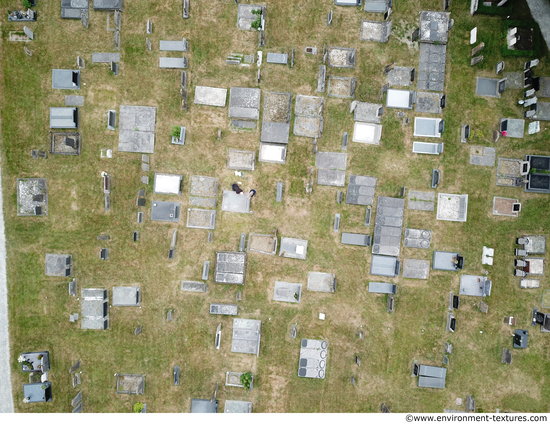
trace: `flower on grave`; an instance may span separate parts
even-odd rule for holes
[[[30,397],[27,397],[23,399],[23,403],[29,403],[30,399]]]
[[[23,355],[20,355],[18,358],[18,362],[20,362],[20,363],[25,361],[25,359]]]

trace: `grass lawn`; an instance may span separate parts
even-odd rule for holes
[[[365,207],[336,203],[336,187],[314,186],[311,196],[304,189],[315,163],[311,139],[290,135],[286,165],[256,162],[256,170],[239,177],[244,189],[257,188],[250,215],[221,212],[221,190],[228,190],[237,177],[226,166],[227,149],[258,151],[260,130],[242,131],[231,130],[226,108],[193,105],[195,86],[252,87],[293,94],[315,95],[323,45],[357,48],[356,69],[327,68],[327,75],[357,77],[356,99],[378,103],[387,63],[418,68],[418,45],[406,39],[417,25],[419,10],[441,10],[441,0],[396,1],[392,13],[393,31],[387,44],[359,41],[360,19],[381,20],[381,15],[367,14],[359,8],[334,7],[332,0],[267,1],[266,44],[259,85],[256,80],[257,66],[239,67],[224,64],[228,54],[257,52],[258,34],[237,29],[237,7],[233,0],[191,1],[190,19],[183,20],[181,0],[126,1],[122,15],[120,75],[113,76],[107,64],[91,64],[91,52],[114,52],[113,33],[106,30],[107,13],[90,10],[88,30],[79,21],[60,19],[59,1],[38,1],[38,21],[27,25],[36,33],[34,42],[8,42],[10,31],[21,31],[24,24],[2,21],[0,84],[2,165],[8,261],[9,309],[13,392],[17,412],[71,412],[71,399],[82,389],[84,412],[131,412],[134,401],[146,402],[148,412],[189,412],[191,398],[210,398],[217,382],[221,411],[225,400],[251,400],[254,412],[378,412],[384,401],[393,412],[442,412],[444,408],[456,409],[455,398],[474,395],[478,412],[510,411],[549,412],[550,337],[530,325],[532,307],[540,307],[543,290],[549,289],[547,275],[541,278],[541,289],[523,290],[513,272],[513,241],[522,234],[550,234],[549,196],[495,185],[496,167],[469,166],[470,145],[497,147],[497,157],[522,159],[525,154],[549,154],[548,124],[542,121],[540,133],[520,139],[501,138],[496,145],[490,139],[500,117],[521,118],[524,110],[515,105],[523,90],[506,90],[500,99],[475,96],[476,76],[496,77],[494,69],[500,59],[502,17],[469,14],[469,2],[453,1],[450,11],[455,22],[447,43],[445,130],[445,151],[440,157],[412,154],[414,116],[435,116],[405,111],[412,122],[405,126],[394,109],[385,109],[380,147],[351,142],[354,116],[349,113],[350,101],[325,96],[323,136],[318,140],[319,151],[340,151],[343,131],[350,133],[347,174],[378,177],[376,196],[397,196],[401,187],[428,192],[433,167],[442,171],[438,192],[470,195],[467,223],[436,221],[435,213],[405,210],[404,227],[433,230],[430,250],[402,248],[401,258],[431,259],[433,250],[460,251],[465,258],[464,274],[483,275],[486,269],[493,284],[487,316],[478,311],[479,298],[462,296],[456,333],[445,333],[449,291],[458,293],[460,273],[431,270],[429,281],[370,276],[371,249],[340,245],[340,234],[333,231],[334,213],[342,214],[340,231],[373,234],[374,222],[365,228]],[[154,194],[148,185],[144,224],[136,224],[136,194],[141,188],[141,154],[117,152],[118,132],[106,129],[107,111],[123,105],[156,106],[156,144],[149,175],[152,181],[154,172],[183,174],[182,197]],[[272,234],[276,228],[279,236],[309,239],[307,261],[249,253],[244,288],[212,283],[216,250],[237,250],[241,233]],[[80,288],[108,288],[138,284],[142,291],[142,308],[111,307],[109,331],[80,330],[80,323],[69,323],[69,313],[80,312]],[[81,156],[49,155],[47,159],[32,160],[30,149],[49,150],[49,106],[63,106],[65,94],[85,95],[85,105],[80,108]],[[216,223],[212,243],[207,243],[207,231],[185,228],[189,178],[195,174],[220,178]],[[260,356],[231,353],[232,317],[209,315],[209,303],[235,303],[236,291],[243,291],[238,318],[262,319]],[[53,403],[23,404],[22,384],[28,382],[17,361],[20,352],[50,351]],[[48,178],[49,213],[48,217],[17,217],[16,178]],[[180,71],[158,69],[158,57],[178,55],[159,51],[159,40],[183,38],[189,41],[188,112],[181,110],[179,90]],[[323,381],[297,377],[300,338],[329,340],[327,375]],[[453,344],[445,390],[420,389],[410,376],[412,361],[442,367],[444,341]],[[45,253],[72,253],[78,288],[77,299],[68,295],[68,279],[44,276]],[[51,68],[75,69],[77,54],[86,60],[79,92],[51,89]],[[503,346],[511,350],[513,328],[502,323],[504,315],[517,317],[517,328],[530,330],[528,350],[514,350],[511,366],[499,363]],[[178,224],[150,221],[151,200],[181,201],[181,218]],[[339,284],[334,295],[305,291],[309,271],[335,272]],[[145,395],[116,395],[116,373],[146,374]],[[275,280],[304,284],[300,305],[272,301]],[[518,219],[492,216],[493,196],[520,198],[523,207]],[[368,281],[396,282],[395,313],[386,313],[386,297],[367,293]],[[181,293],[180,280],[200,280],[204,260],[212,262],[207,294]],[[254,390],[225,386],[225,371],[254,373]],[[469,30],[478,26],[478,42],[485,42],[483,62],[470,68]],[[265,52],[290,52],[296,47],[294,68],[265,63]],[[111,212],[105,213],[101,171],[112,176]],[[187,127],[186,146],[170,145],[170,130],[175,125]],[[83,385],[73,390],[68,370],[80,358]],[[482,246],[495,247],[494,267],[481,266]],[[534,74],[550,77],[547,47]],[[525,58],[506,58],[506,71],[522,71]],[[469,144],[460,144],[460,127],[467,122],[473,130]],[[167,258],[173,228],[178,229],[175,261]],[[153,22],[152,51],[146,50],[146,20]],[[275,202],[276,182],[284,181],[283,203]],[[213,349],[218,323],[223,325],[220,351]],[[174,365],[181,367],[180,386],[173,386],[172,374]],[[20,8],[20,0],[5,0],[3,10]],[[100,247],[110,248],[109,261],[98,259]],[[113,159],[100,159],[100,149],[113,149]],[[320,54],[306,55],[303,48],[316,45]],[[290,327],[298,323],[297,339],[289,338]],[[327,28],[326,15],[333,8],[333,24]],[[140,230],[140,242],[132,242],[132,231]],[[174,321],[166,322],[167,310],[174,309]],[[110,241],[97,241],[98,234],[110,234]],[[23,53],[23,43],[33,52],[32,58]],[[144,326],[141,336],[133,335],[138,324]],[[363,342],[356,336],[360,328],[366,336]],[[361,367],[355,366],[355,354],[361,357]],[[327,314],[325,322],[318,319],[319,311]]]

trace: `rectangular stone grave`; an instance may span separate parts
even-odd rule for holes
[[[258,234],[251,233],[249,237],[248,247],[247,251],[251,251],[271,255],[275,255],[277,248],[277,237],[272,235]]]
[[[381,122],[381,116],[384,109],[382,104],[378,104],[361,102],[357,102],[355,107],[353,111],[354,115],[354,120],[357,121],[378,124]]]
[[[466,222],[467,218],[468,195],[456,195],[454,194],[438,193],[437,218],[439,220],[444,220]]]
[[[403,223],[403,219],[405,199],[392,198],[379,196],[378,200],[372,253],[378,255],[378,254],[387,255],[398,256],[400,251],[401,231]]]
[[[65,96],[65,106],[83,106],[84,104],[84,96]]]
[[[366,247],[371,245],[371,237],[370,235],[351,233],[342,233],[341,242],[343,244],[360,246],[364,246]]]
[[[184,57],[180,58],[166,57],[160,57],[159,60],[159,68],[170,69],[186,69],[187,67],[187,59]],[[225,96],[224,99],[224,105],[222,106],[225,106]],[[197,101],[194,102],[197,103]]]
[[[351,175],[349,181],[346,198],[346,204],[367,205],[372,205],[374,201],[374,195],[377,179],[373,177],[363,176]]]
[[[317,184],[322,185],[334,186],[343,187],[345,186],[345,179],[346,175],[345,171],[338,171],[323,169],[319,169],[317,177]]]
[[[318,82],[317,88],[317,92],[321,92],[321,93],[325,91],[326,71],[326,66],[324,65],[319,65]]]
[[[127,152],[146,153],[154,153],[155,131],[156,109],[155,107],[120,105],[119,120],[119,143],[118,147],[119,151]]]
[[[408,259],[404,259],[403,264],[403,278],[420,279],[428,280],[429,275],[430,265],[430,261],[426,260]]]
[[[308,277],[308,281],[307,290],[310,291],[333,293],[335,292],[336,286],[337,281],[336,280],[335,274],[330,273],[316,272],[309,272]]]
[[[255,152],[251,151],[244,151],[229,149],[227,156],[227,168],[231,169],[253,171],[255,168]]]
[[[274,53],[268,52],[267,55],[266,62],[269,63],[280,64],[284,64],[284,65],[288,64],[288,54],[284,53]]]
[[[431,192],[422,192],[410,190],[408,197],[408,209],[426,211],[434,211],[434,207],[435,193]]]
[[[137,215],[137,223],[143,223],[144,219],[144,215],[143,212],[138,212]]]
[[[280,281],[275,281],[273,300],[277,301],[293,303],[300,303],[301,297],[302,288],[302,284],[284,282]]]
[[[339,231],[340,221],[340,214],[335,214],[334,229],[335,232],[337,232]]]
[[[216,254],[216,263],[214,280],[216,283],[233,284],[244,284],[245,271],[246,267],[246,253],[218,251]]]
[[[282,201],[283,191],[283,184],[282,182],[278,182],[277,185],[276,196],[276,200],[277,202],[281,202]]]
[[[416,248],[429,249],[431,241],[431,231],[427,230],[415,229],[411,229],[407,228],[405,231],[405,237],[403,243],[405,247]]]
[[[352,140],[355,142],[367,144],[379,145],[381,136],[382,129],[382,125],[370,123],[359,122],[355,122],[354,127],[354,131]]]
[[[199,282],[191,281],[185,281],[185,280],[181,282],[181,284],[180,291],[190,292],[201,293],[206,293],[207,288],[207,284]]]
[[[92,63],[101,63],[120,62],[120,53],[92,53]]]
[[[302,339],[301,344],[298,376],[308,378],[321,379],[325,378],[328,349],[328,342],[323,340]]]
[[[213,198],[195,197],[190,196],[189,201],[189,206],[193,206],[197,208],[211,208],[211,209],[215,208],[217,203],[217,199]]]
[[[285,257],[306,260],[308,241],[300,239],[284,237],[281,237],[281,244],[279,252],[279,256]]]
[[[440,45],[424,43],[420,43],[420,54],[417,81],[417,88],[421,90],[440,91],[438,92],[444,91],[446,54],[446,45]]]
[[[392,27],[392,21],[382,22],[365,20],[361,20],[360,35],[360,41],[370,41],[382,43],[386,43],[388,42]]]
[[[210,87],[200,86],[195,86],[195,92],[194,103],[203,105],[221,107],[225,107],[226,103],[227,93],[227,89]]]
[[[261,320],[241,319],[234,318],[233,323],[232,339],[231,352],[238,353],[245,353],[259,355],[261,332]]]
[[[187,41],[184,37],[183,40],[170,41],[166,40],[160,40],[159,50],[162,51],[170,51],[187,52],[188,50],[188,43]]]
[[[223,194],[222,207],[222,211],[229,212],[246,213],[250,213],[250,198],[246,195],[240,195],[233,191],[229,190],[224,190]]]
[[[239,252],[244,252],[246,241],[246,233],[242,233],[240,239],[239,248]]]
[[[347,153],[320,152],[316,153],[316,162],[315,166],[321,169],[343,170],[345,171],[347,167]]]
[[[108,113],[108,117],[107,128],[110,130],[115,130],[116,124],[116,111],[114,110],[109,110]]]
[[[470,149],[470,165],[491,166],[495,166],[496,150],[495,148],[486,147],[478,146],[472,146]]]
[[[219,182],[218,178],[202,176],[195,175],[190,177],[190,188],[189,192],[190,196],[209,197],[217,197],[218,191],[218,186]]]
[[[210,314],[223,315],[237,315],[238,311],[238,305],[228,304],[211,303],[210,305],[209,312]]]
[[[368,290],[370,294],[371,293],[389,294],[391,295],[396,294],[397,286],[394,284],[389,283],[373,282],[369,282]]]
[[[442,108],[441,104],[444,97],[443,95],[439,93],[421,92],[417,92],[416,103],[415,108],[416,112],[427,113],[442,113]]]
[[[438,155],[442,153],[444,148],[444,143],[415,142],[413,142],[413,153],[422,154]]]
[[[355,77],[341,77],[329,75],[328,82],[327,93],[329,97],[342,98],[354,98],[355,93],[356,81]]]
[[[209,273],[210,261],[205,261],[203,265],[202,280],[206,281],[207,280],[208,280]]]
[[[413,80],[415,79],[411,78],[415,69],[411,67],[395,66],[387,73],[386,79],[388,83],[392,86],[410,86]]]
[[[71,375],[72,374],[76,371],[76,370],[80,368],[81,364],[81,362],[80,360],[78,361],[71,367],[69,371]]]
[[[187,216],[187,227],[189,228],[212,229],[216,228],[215,227],[216,210],[211,210],[197,209],[189,208]]]

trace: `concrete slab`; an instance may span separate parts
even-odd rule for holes
[[[281,243],[279,251],[279,256],[284,257],[299,259],[305,260],[307,255],[307,250],[308,242],[307,240],[292,238],[285,237],[281,237]]]
[[[244,151],[229,149],[227,157],[227,168],[231,169],[251,171],[255,170],[255,152],[251,151]]]
[[[378,145],[380,144],[381,135],[382,129],[382,125],[370,123],[359,122],[355,122],[354,127],[354,131],[352,141],[360,143]]]
[[[293,283],[289,283],[281,281],[275,281],[273,300],[277,301],[293,303],[300,303],[301,297],[302,288],[302,284]]]
[[[257,88],[230,87],[229,106],[229,118],[259,120],[259,115],[261,90]]]
[[[426,260],[408,259],[403,259],[403,278],[420,279],[428,279],[429,275],[430,265],[430,261]]]
[[[319,169],[317,175],[317,184],[320,185],[343,187],[345,186],[346,175],[345,171],[339,171],[323,169]]]
[[[187,227],[190,228],[211,229],[215,229],[215,224],[216,210],[208,210],[189,208],[187,215]]]
[[[287,149],[286,145],[282,144],[277,144],[267,143],[261,142],[259,152],[259,161],[264,162],[268,162],[282,164],[286,164],[286,157]]]
[[[403,243],[405,247],[416,248],[429,249],[431,242],[431,230],[414,229],[410,229],[406,228],[404,235],[404,241]]]
[[[308,277],[308,281],[307,290],[310,291],[334,293],[336,288],[336,279],[335,274],[330,273],[318,272],[309,272]]]
[[[121,105],[119,115],[119,141],[118,150],[125,152],[148,153],[154,153],[155,133],[156,109],[155,107]]]
[[[221,107],[225,107],[226,103],[227,93],[227,89],[202,86],[195,86],[195,92],[194,103],[203,105]]]
[[[347,153],[323,152],[318,152],[316,155],[316,162],[315,166],[322,169],[343,170],[345,171],[347,167]]]
[[[441,113],[442,111],[440,105],[441,99],[443,95],[438,93],[421,92],[417,92],[415,111],[422,113]]]
[[[230,190],[224,190],[223,194],[222,207],[222,211],[229,212],[246,213],[250,213],[250,198],[246,194],[242,195]]]
[[[388,41],[392,26],[392,21],[381,22],[377,21],[362,20],[360,30],[360,41],[370,41],[384,43]]]
[[[472,146],[470,149],[470,165],[489,166],[495,166],[496,153],[496,149],[494,148],[479,146]]]
[[[380,110],[384,108],[382,104],[378,104],[362,102],[357,102],[356,106],[354,110],[354,120],[356,121],[373,123],[378,124],[381,122],[381,117]]]
[[[466,222],[467,218],[468,194],[461,195],[442,193],[438,193],[437,215],[437,219],[440,220],[456,221],[461,222]]]

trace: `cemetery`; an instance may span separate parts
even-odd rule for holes
[[[245,2],[82,0],[36,1],[7,0],[3,18],[1,100],[0,166],[6,257],[0,252],[0,311],[6,302],[8,325],[0,326],[9,338],[10,391],[15,412],[94,413],[282,413],[547,412],[546,361],[550,316],[546,239],[549,234],[550,154],[550,64],[545,30],[525,1],[347,0]],[[0,390],[0,411],[7,404]]]

